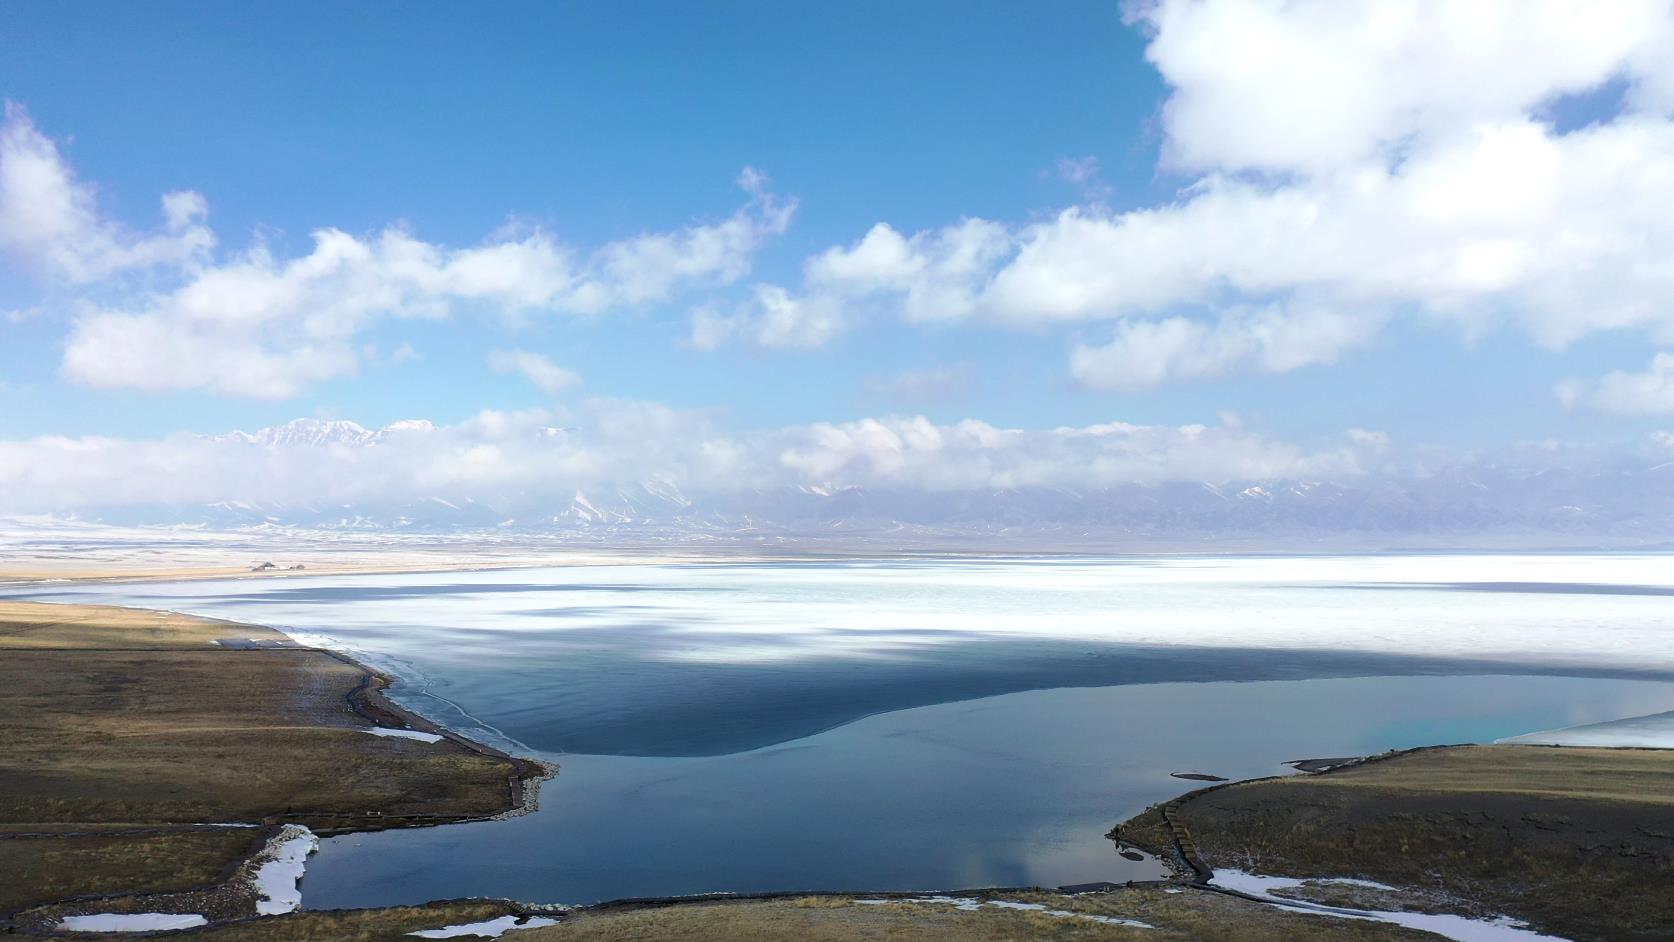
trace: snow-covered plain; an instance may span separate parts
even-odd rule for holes
[[[507,915],[492,920],[411,932],[407,935],[428,939],[473,938],[498,938],[507,932],[517,929],[525,929],[556,925],[558,920],[545,917],[522,917]]]
[[[1282,557],[1057,557],[732,561],[166,583],[35,586],[14,595],[176,610],[277,626],[299,639],[344,650],[398,678],[391,695],[419,713],[479,740],[564,765],[563,799],[514,821],[332,838],[309,867],[308,906],[394,905],[463,894],[581,903],[621,897],[724,891],[1049,885],[1151,877],[1156,863],[1123,861],[1101,836],[1113,822],[1182,790],[1171,772],[1189,769],[1236,777],[1284,773],[1283,760],[1497,738],[1674,710],[1674,558],[1667,554],[1444,555]],[[416,857],[449,865],[414,871]],[[708,848],[733,848],[720,864]],[[827,811],[810,822],[811,801]]]
[[[440,742],[444,737],[438,734],[414,730],[400,729],[381,727],[364,730],[368,734],[380,737],[409,739],[427,743],[433,743]]]
[[[197,914],[140,913],[127,914],[94,914],[65,917],[59,925],[60,929],[77,932],[151,932],[192,928],[207,925],[207,918]]]
[[[1498,740],[1505,743],[1602,747],[1674,749],[1674,711],[1620,719],[1605,722],[1530,733]]]
[[[1297,557],[1035,557],[591,566],[471,572],[289,578],[283,581],[61,587],[63,595],[177,602],[179,610],[251,617],[327,636],[342,607],[308,606],[307,590],[330,585],[335,597],[377,600],[377,611],[359,604],[355,617],[375,614],[383,624],[434,625],[440,616],[461,632],[451,640],[476,651],[471,629],[494,629],[479,640],[499,644],[511,632],[585,631],[619,623],[625,592],[632,592],[634,617],[680,618],[682,645],[660,656],[697,662],[772,663],[854,655],[879,657],[968,635],[1277,649],[1349,648],[1371,652],[1482,657],[1502,655],[1543,662],[1674,669],[1674,634],[1666,630],[1669,601],[1674,598],[1674,554],[1392,555]],[[563,616],[535,619],[507,617],[552,612],[553,592],[563,592]],[[448,603],[475,593],[494,603],[460,611]],[[16,593],[49,599],[53,591],[43,587]]]
[[[1050,908],[1043,904],[1017,901],[946,896],[938,896],[874,899],[859,899],[854,902],[869,905],[901,904],[936,905],[950,905],[962,911],[977,911],[985,907],[1032,912],[1051,917],[1081,920],[1104,924],[1146,929],[1152,929],[1156,927],[1141,921],[1111,916]]]

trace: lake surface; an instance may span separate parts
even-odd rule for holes
[[[691,564],[68,587],[27,596],[165,608],[269,624],[358,655],[401,678],[393,694],[420,713],[508,749],[559,761],[564,771],[543,790],[541,812],[509,821],[331,838],[310,863],[303,896],[307,907],[370,906],[477,894],[573,904],[629,896],[800,889],[931,889],[1149,878],[1157,864],[1124,860],[1102,833],[1149,804],[1194,787],[1168,773],[1193,771],[1240,777],[1282,772],[1285,759],[1368,753],[1428,743],[1474,741],[1674,709],[1674,557],[1652,555],[967,559]]]

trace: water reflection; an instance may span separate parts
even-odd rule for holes
[[[325,840],[304,884],[304,904],[313,908],[388,905],[469,894],[576,903],[631,896],[808,889],[942,889],[1000,885],[1048,885],[1150,878],[1157,865],[1126,859],[1102,835],[1122,818],[1194,786],[1169,774],[1190,769],[1236,778],[1283,773],[1282,760],[1324,755],[1353,755],[1434,742],[1490,740],[1510,733],[1674,705],[1674,688],[1654,682],[1547,677],[1369,678],[1279,682],[1180,684],[1036,691],[884,714],[793,743],[727,756],[682,759],[562,755],[563,773],[546,788],[540,813],[510,821],[342,837]]]
[[[1360,754],[1436,742],[1477,741],[1674,709],[1674,635],[1667,628],[1674,573],[1659,557],[1458,556],[1204,559],[905,560],[612,567],[29,589],[29,596],[157,607],[275,625],[347,650],[401,677],[394,694],[415,708],[477,737],[563,762],[538,814],[509,821],[328,840],[307,878],[307,906],[370,906],[476,894],[565,902],[726,890],[913,889],[1116,881],[1153,875],[1155,864],[1127,859],[1100,836],[1117,820],[1190,787],[1172,772],[1241,777],[1285,772],[1283,760]]]

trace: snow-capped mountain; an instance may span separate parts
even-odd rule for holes
[[[308,446],[340,446],[353,447],[375,444],[390,436],[415,432],[420,433],[434,430],[434,424],[426,420],[401,420],[377,430],[370,430],[353,421],[301,418],[251,433],[235,431],[223,436],[217,436],[217,440],[281,447]]]
[[[1674,463],[1651,455],[1510,461],[1469,460],[1417,470],[1349,475],[1342,478],[1138,481],[1091,488],[1041,487],[939,489],[828,482],[742,485],[694,493],[672,476],[580,486],[559,484],[591,455],[566,429],[518,425],[496,444],[456,436],[422,421],[399,422],[374,430],[349,421],[302,419],[271,428],[203,440],[209,448],[260,451],[230,466],[267,475],[248,490],[281,492],[293,475],[312,475],[321,467],[354,485],[352,500],[237,499],[195,504],[114,502],[78,513],[78,519],[121,525],[186,525],[211,529],[292,527],[323,530],[524,534],[591,541],[856,541],[905,546],[1124,548],[1128,546],[1301,545],[1378,546],[1640,546],[1674,542]],[[400,475],[389,488],[363,482],[363,470],[421,467],[422,475]]]

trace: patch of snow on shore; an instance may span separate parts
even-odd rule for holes
[[[414,730],[398,729],[382,727],[376,727],[363,731],[375,736],[409,739],[430,743],[440,742],[444,737],[442,735]]]
[[[1031,911],[1054,917],[1080,919],[1104,924],[1149,929],[1156,927],[1140,921],[1096,914],[1046,908],[1045,904],[1002,900],[981,900],[965,897],[930,896],[925,897],[855,900],[859,904],[878,905],[893,903],[953,905],[957,909],[964,911],[976,911],[984,906],[1015,910]]]
[[[497,938],[507,931],[557,925],[557,920],[544,917],[520,917],[509,915],[482,922],[409,932],[408,935],[422,938],[439,939],[467,937],[490,938]]]
[[[1600,723],[1549,730],[1500,739],[1499,743],[1516,744],[1636,748],[1674,749],[1674,711],[1621,719]]]
[[[1432,933],[1457,942],[1569,942],[1561,938],[1535,932],[1516,920],[1503,916],[1485,920],[1447,914],[1350,909],[1274,896],[1271,891],[1301,887],[1308,884],[1343,884],[1387,888],[1373,882],[1341,878],[1320,878],[1309,880],[1258,875],[1235,870],[1216,869],[1211,881],[1213,885],[1258,897],[1273,905],[1290,910],[1354,919],[1383,922]]]
[[[198,914],[136,913],[132,914],[102,914],[70,916],[63,919],[57,928],[77,932],[146,932],[185,929],[208,925],[208,919]]]
[[[318,849],[318,839],[309,828],[298,825],[286,825],[263,853],[263,861],[252,878],[259,898],[256,904],[257,912],[262,915],[277,915],[292,912],[301,906],[300,882],[304,874],[306,858]]]

